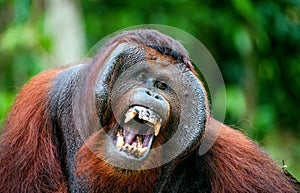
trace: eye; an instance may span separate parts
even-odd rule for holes
[[[159,81],[155,81],[154,83],[154,87],[155,87],[161,90],[165,90],[169,87],[168,86],[165,82]]]

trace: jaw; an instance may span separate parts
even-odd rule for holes
[[[107,135],[105,128],[94,133],[80,149],[77,155],[76,162],[77,169],[76,171],[80,179],[84,179],[83,183],[96,187],[99,192],[106,192],[109,190],[114,190],[114,192],[130,192],[135,189],[139,192],[153,192],[155,187],[156,181],[161,171],[161,167],[150,167],[154,162],[158,162],[161,158],[161,152],[149,152],[147,159],[140,160],[134,159],[129,159],[119,154],[112,145],[111,137]],[[154,143],[157,143],[156,139]],[[116,188],[116,186],[121,188]]]
[[[119,156],[123,157],[132,161],[141,161],[147,158],[150,152],[153,142],[159,134],[163,121],[160,115],[154,111],[146,107],[138,105],[132,105],[123,115],[121,120],[121,124],[115,124],[109,133],[110,139],[109,148],[113,149]]]

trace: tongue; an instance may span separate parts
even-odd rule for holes
[[[130,133],[130,129],[126,127],[125,127],[123,136],[124,136],[125,145],[127,142],[130,146],[131,144],[132,146],[133,140],[136,136],[136,134],[131,132]]]

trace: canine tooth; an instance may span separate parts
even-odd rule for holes
[[[117,132],[117,136],[119,136],[117,137],[122,136],[122,129],[118,129]]]
[[[142,148],[142,138],[139,136],[137,136],[137,147],[138,149]]]
[[[161,126],[161,121],[160,121],[156,123],[154,127],[154,132],[155,136],[157,136],[160,130]]]
[[[120,147],[121,149],[124,144],[124,140],[123,136],[119,136],[118,134],[117,139],[116,147],[120,149]]]
[[[124,123],[126,124],[127,123],[135,117],[137,113],[135,110],[136,109],[131,109],[126,113],[125,118],[126,116]]]
[[[147,150],[147,147],[142,147],[144,148],[139,148],[138,150],[140,155],[144,154]]]

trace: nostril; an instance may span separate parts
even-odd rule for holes
[[[154,98],[158,100],[162,100],[162,98],[159,94],[151,92],[150,90],[145,90],[145,93],[149,96]]]
[[[153,98],[160,100],[161,100],[161,97],[159,95],[155,95],[155,97]]]
[[[150,96],[152,96],[152,93],[148,90],[146,90],[146,94]]]

